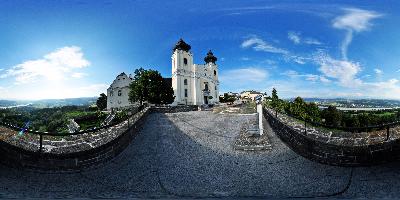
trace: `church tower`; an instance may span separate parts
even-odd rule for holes
[[[173,103],[180,104],[186,104],[190,103],[190,98],[189,98],[191,94],[188,94],[192,91],[189,91],[190,87],[190,79],[191,73],[193,66],[193,56],[191,52],[190,53],[191,46],[185,42],[181,38],[176,44],[173,49],[173,53],[171,58],[172,60],[172,85],[174,90],[175,102]]]
[[[190,49],[192,47],[181,39],[175,44],[171,58],[172,60],[172,85],[174,92],[175,99],[173,105],[193,105],[214,104],[219,102],[219,95],[218,68],[216,63],[217,59],[210,50],[205,58],[204,57],[205,64],[193,64],[193,55]]]

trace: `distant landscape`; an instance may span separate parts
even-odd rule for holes
[[[313,102],[320,106],[328,106],[330,105],[338,107],[347,108],[396,108],[400,107],[400,100],[378,99],[356,99],[334,98],[330,99],[316,98],[304,98],[305,103],[306,102]],[[296,98],[292,98],[288,101],[292,101]]]
[[[49,108],[67,106],[73,106],[71,105],[79,106],[83,106],[92,105],[96,103],[97,97],[84,97],[80,98],[76,98],[58,99],[54,99],[32,100],[0,100],[0,108],[8,108],[13,107],[30,106],[36,108]]]

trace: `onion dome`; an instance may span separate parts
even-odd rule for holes
[[[217,59],[213,54],[211,50],[209,50],[209,53],[208,51],[206,58],[205,56],[204,60],[206,63],[210,63],[211,62],[215,64],[215,63],[217,60]]]
[[[189,51],[191,48],[191,46],[184,41],[183,40],[181,37],[180,40],[176,43],[174,49],[173,47],[173,51],[178,50],[176,49],[180,50]]]

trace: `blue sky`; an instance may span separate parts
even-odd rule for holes
[[[32,99],[95,96],[106,90],[109,85],[120,72],[131,73],[138,67],[152,68],[161,72],[164,77],[171,77],[171,49],[180,37],[192,46],[196,64],[201,62],[210,48],[218,58],[220,85],[221,92],[253,89],[269,93],[274,86],[281,97],[314,97],[379,98],[400,99],[400,29],[398,25],[400,18],[400,4],[395,1],[306,1],[182,1],[70,1],[10,1],[0,0],[0,99]]]

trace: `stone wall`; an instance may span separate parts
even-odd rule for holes
[[[156,107],[158,106],[151,107],[151,111],[153,112],[168,113],[185,112],[194,111],[198,111],[198,106],[196,105],[185,105],[183,106],[170,106]]]
[[[132,140],[144,123],[149,112],[149,108],[142,111],[137,114],[141,115],[136,121],[132,122],[132,126],[121,134],[104,144],[88,149],[82,151],[63,153],[49,153],[47,152],[41,153],[37,151],[31,151],[11,144],[4,141],[0,140],[0,162],[10,166],[56,170],[71,170],[84,168],[107,161],[111,159],[120,153],[130,144]]]
[[[285,124],[265,109],[263,109],[264,115],[274,131],[282,141],[286,143],[291,149],[300,155],[311,160],[330,165],[349,166],[367,166],[391,161],[400,160],[400,139],[394,139],[374,144],[366,145],[358,145],[350,146],[333,144],[321,141],[308,137],[292,127]]]

